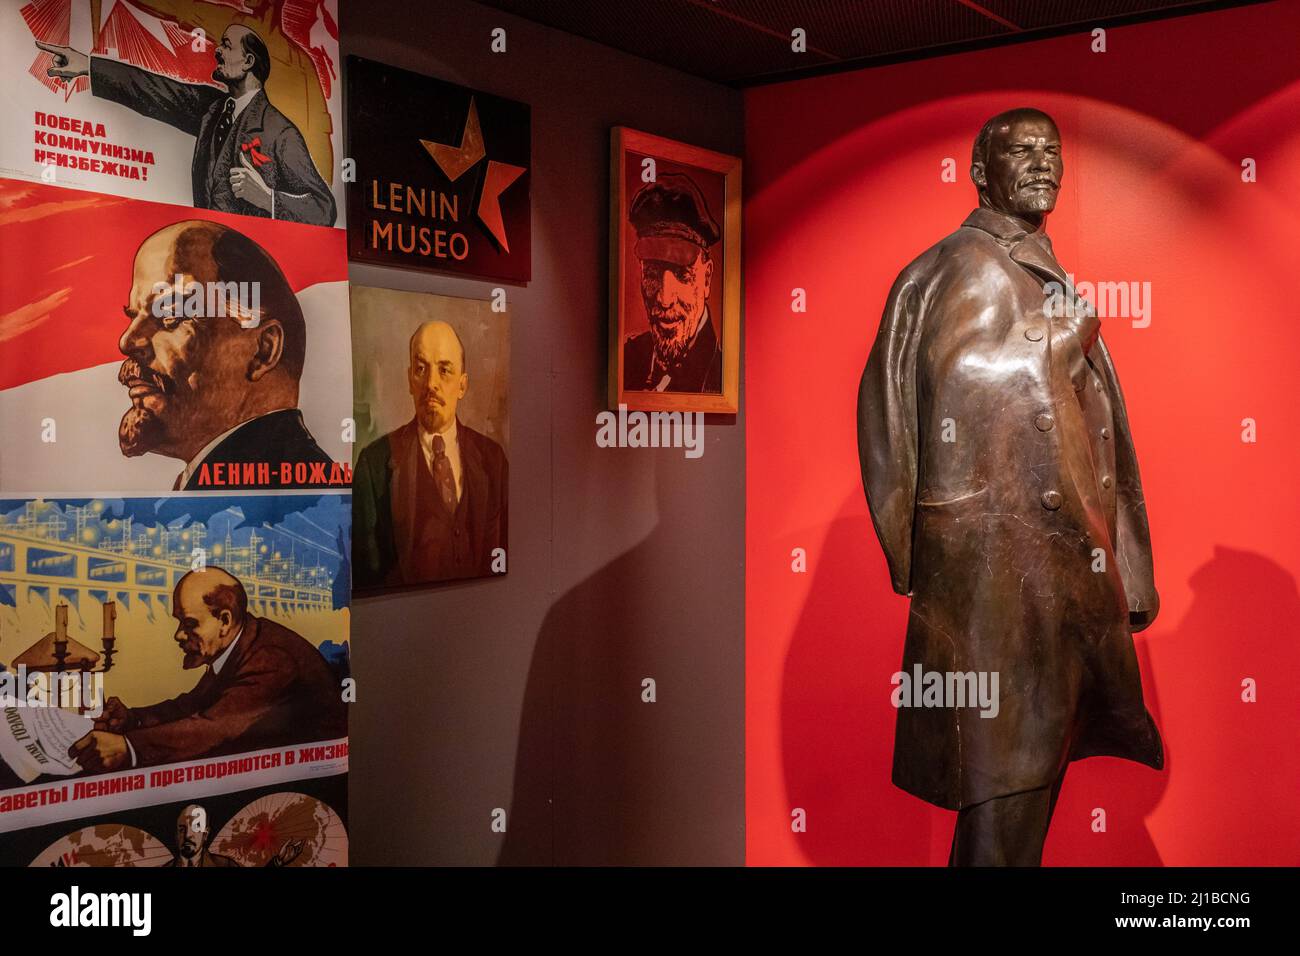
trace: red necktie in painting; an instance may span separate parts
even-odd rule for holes
[[[454,476],[451,463],[445,452],[445,443],[442,435],[435,435],[432,441],[433,455],[432,472],[442,500],[448,511],[454,512],[457,504],[457,496]]]

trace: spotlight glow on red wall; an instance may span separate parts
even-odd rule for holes
[[[1136,638],[1147,702],[1165,738],[1165,771],[1104,757],[1071,764],[1043,859],[1055,865],[1227,865],[1300,863],[1300,821],[1294,807],[1300,779],[1300,499],[1295,488],[1300,459],[1300,308],[1293,284],[1300,276],[1300,63],[1294,55],[1300,4],[1286,1],[1109,30],[1106,53],[1094,53],[1087,34],[754,89],[747,93],[745,241],[747,429],[747,839],[750,864],[945,864],[954,818],[890,785],[894,724],[890,677],[900,666],[908,602],[892,593],[857,473],[856,390],[890,285],[909,261],[958,225],[977,201],[967,173],[972,139],[985,118],[1013,106],[1037,106],[1056,117],[1064,141],[1065,187],[1048,227],[1060,262],[1080,280],[1151,283],[1150,325],[1116,317],[1102,322],[1124,389],[1147,497],[1162,610],[1155,624]],[[807,573],[791,571],[794,548],[807,550]],[[807,313],[791,312],[794,289],[806,289]],[[1258,703],[1242,702],[1242,681],[1257,682]],[[956,161],[957,183],[941,181],[943,159]],[[1242,442],[1243,419],[1255,420],[1259,440]],[[1255,160],[1258,182],[1242,182],[1245,159]],[[795,810],[806,811],[807,832],[792,832]],[[1098,807],[1106,813],[1106,832],[1092,828]]]

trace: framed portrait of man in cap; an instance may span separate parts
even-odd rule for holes
[[[618,126],[612,130],[609,393],[610,405],[650,411],[734,413],[738,410],[741,159]]]

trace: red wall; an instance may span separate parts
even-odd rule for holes
[[[900,668],[907,601],[892,594],[860,486],[855,433],[856,389],[892,280],[906,263],[959,224],[976,200],[967,175],[971,141],[984,119],[1008,107],[1035,105],[1057,118],[1064,141],[1065,184],[1048,228],[1061,263],[1080,280],[1151,282],[1153,322],[1144,330],[1119,317],[1102,322],[1125,392],[1146,491],[1162,610],[1154,626],[1136,637],[1147,702],[1165,738],[1164,772],[1106,757],[1071,764],[1044,855],[1047,865],[1300,864],[1300,748],[1300,535],[1300,343],[1300,59],[1300,3],[1288,1],[1109,30],[1106,54],[1092,53],[1087,34],[754,89],[746,94],[745,228],[747,435],[747,851],[750,864],[943,864],[955,817],[896,789],[889,782],[894,730],[890,675]],[[807,289],[808,313],[791,313],[791,291]],[[1242,443],[1242,418],[1258,421],[1258,442]],[[1258,162],[1258,183],[1240,181],[1245,156]],[[957,160],[958,182],[939,178],[944,157]],[[807,573],[792,572],[791,551],[807,549]],[[1258,703],[1241,702],[1241,681],[1258,683]],[[807,811],[807,833],[792,833],[792,809]],[[1107,812],[1107,832],[1090,829],[1096,807]]]

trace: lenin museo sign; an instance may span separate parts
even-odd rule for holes
[[[528,105],[354,56],[348,57],[348,156],[355,161],[355,182],[348,184],[349,254],[352,260],[405,268],[446,271],[464,275],[524,282],[530,279],[530,109]]]

